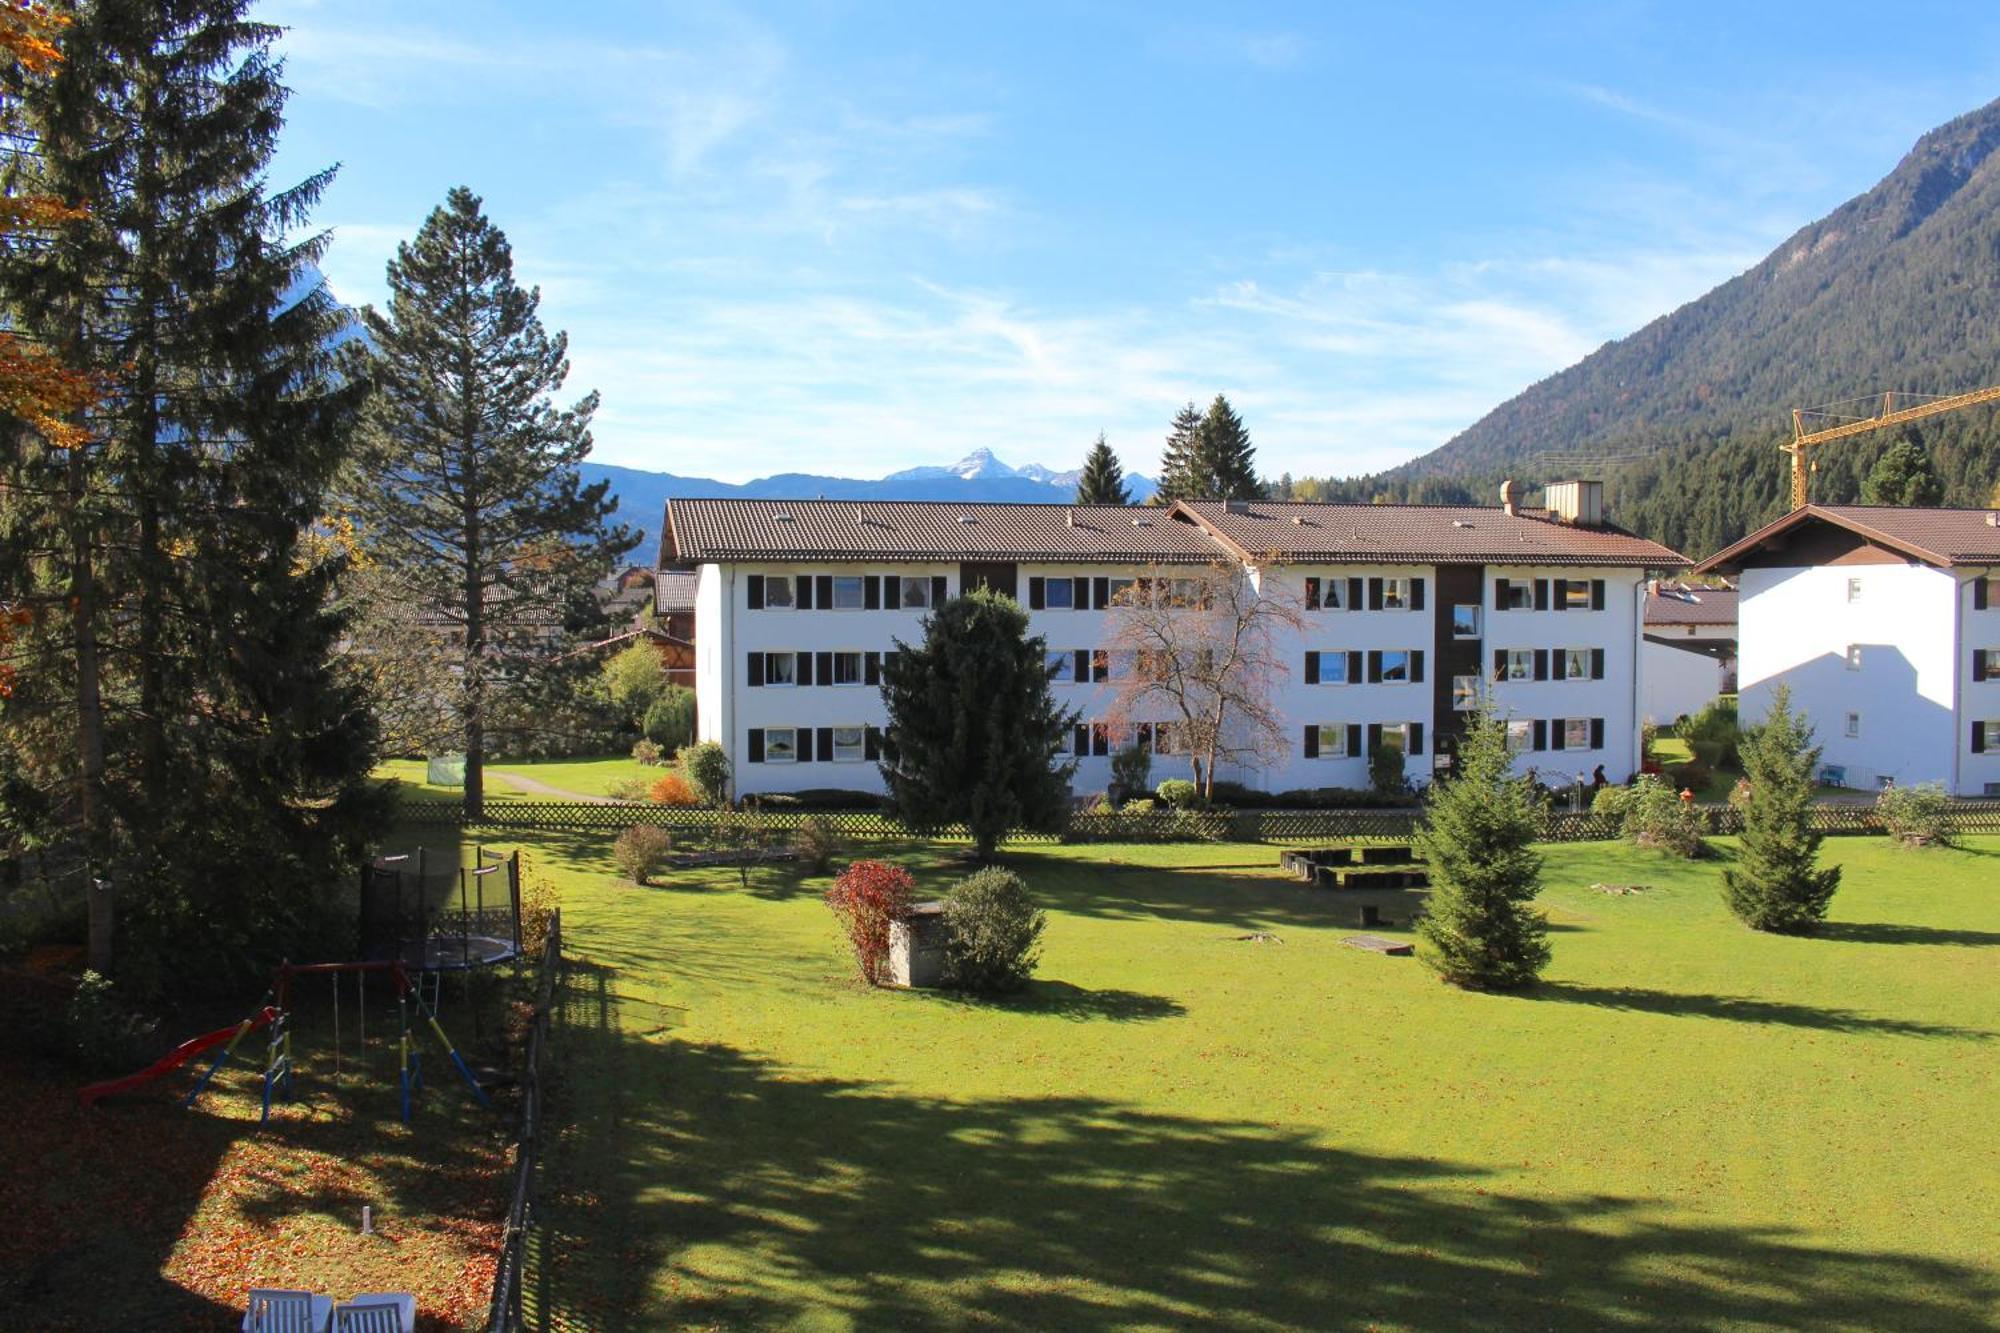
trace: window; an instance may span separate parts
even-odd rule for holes
[[[1475,675],[1455,675],[1452,679],[1452,708],[1456,711],[1469,711],[1477,705],[1479,694],[1479,677]]]
[[[1591,585],[1588,580],[1562,580],[1558,582],[1562,610],[1590,610],[1592,605],[1592,594]]]
[[[1455,639],[1477,639],[1480,634],[1480,605],[1460,603],[1452,607],[1452,634]]]
[[[833,727],[833,760],[844,762],[860,761],[865,758],[866,728],[859,726]]]
[[[1195,579],[1177,578],[1170,581],[1168,596],[1168,605],[1175,607],[1195,607],[1202,599],[1202,591],[1200,581]]]
[[[765,609],[792,609],[794,605],[794,586],[791,578],[776,576],[762,576],[763,602]]]
[[[1322,580],[1321,595],[1321,608],[1327,610],[1350,610],[1347,603],[1348,583],[1346,579],[1339,577],[1329,577]]]
[[[1161,756],[1173,755],[1180,753],[1177,723],[1162,721],[1153,724],[1152,733],[1153,737],[1152,746],[1153,754]]]
[[[2000,577],[1989,577],[1981,580],[1982,588],[1975,590],[1975,609],[1991,608],[2000,609]]]
[[[1069,578],[1048,578],[1044,585],[1044,608],[1051,610],[1067,610],[1074,609],[1074,585]]]
[[[792,763],[798,760],[797,741],[797,728],[765,728],[765,763]]]
[[[836,685],[858,685],[864,682],[863,653],[856,651],[832,652],[832,677],[829,683]]]
[[[1407,731],[1407,723],[1382,724],[1379,729],[1380,733],[1379,744],[1381,748],[1407,754],[1408,750]]]
[[[1135,579],[1127,577],[1114,577],[1107,580],[1107,604],[1111,606],[1126,606],[1135,605]]]
[[[1067,650],[1048,650],[1045,658],[1048,676],[1055,681],[1067,681],[1072,677],[1074,658],[1073,653]]]
[[[1848,711],[1845,716],[1845,735],[1850,738],[1858,738],[1861,733],[1861,713],[1853,711]]]
[[[1107,666],[1106,678],[1113,680],[1130,679],[1134,673],[1136,654],[1132,651],[1115,651],[1104,654]]]
[[[1344,652],[1319,653],[1319,680],[1321,684],[1343,685],[1350,683],[1348,670],[1350,659],[1348,654]]]
[[[1990,798],[2000,797],[2000,782],[1986,782],[1983,787],[1983,795]]]
[[[1564,749],[1587,750],[1591,748],[1591,721],[1587,718],[1572,718],[1564,720]]]
[[[930,609],[932,604],[932,583],[929,577],[902,577],[900,581],[899,604],[903,610],[923,610]]]
[[[1381,653],[1381,681],[1385,683],[1407,683],[1410,679],[1410,652],[1401,650],[1386,650]]]
[[[837,576],[832,579],[832,609],[862,609],[864,605],[864,579],[859,576]]]
[[[1519,581],[1502,581],[1496,594],[1496,605],[1506,610],[1532,610],[1534,603],[1534,588],[1532,583]]]
[[[2000,749],[2000,720],[1987,720],[1982,723],[1985,751],[1989,753]]]
[[[1510,754],[1518,754],[1530,751],[1533,747],[1534,723],[1530,720],[1516,720],[1507,722],[1507,747]]]
[[[2000,678],[2000,649],[1984,649],[1985,673],[1987,679],[1993,679]]]
[[[1386,610],[1410,610],[1411,582],[1409,578],[1383,578],[1382,583],[1382,608]]]
[[[1346,724],[1319,724],[1318,729],[1318,757],[1322,759],[1338,759],[1348,757],[1346,746],[1348,731]]]
[[[1569,648],[1562,650],[1562,678],[1566,680],[1586,680],[1591,678],[1591,650],[1587,648]]]
[[[1857,577],[1850,577],[1846,584],[1846,602],[1853,603],[1860,601],[1862,596],[1862,580]]]
[[[1110,666],[1110,654],[1104,650],[1093,650],[1090,657],[1090,677],[1093,682],[1103,682],[1109,678]]]
[[[1857,671],[1861,669],[1862,661],[1862,646],[1858,644],[1850,644],[1845,651],[1845,660],[1846,668],[1851,671]]]
[[[796,657],[793,653],[767,653],[764,660],[765,684],[769,686],[792,686],[797,684]]]
[[[1505,679],[1515,681],[1532,680],[1534,673],[1534,661],[1533,650],[1507,650]]]

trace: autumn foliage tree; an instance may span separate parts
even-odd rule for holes
[[[842,925],[852,947],[861,976],[869,985],[881,985],[887,979],[891,925],[908,917],[912,902],[914,882],[909,872],[900,867],[876,861],[854,861],[826,892],[825,901]]]

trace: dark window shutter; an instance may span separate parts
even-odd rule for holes
[[[864,577],[864,609],[873,610],[881,610],[881,600],[882,580],[880,576],[869,575]]]
[[[1424,610],[1426,605],[1425,579],[1421,577],[1413,577],[1411,581],[1409,606],[1411,610],[1418,611]]]
[[[1349,724],[1347,728],[1347,752],[1350,757],[1358,756],[1361,752],[1362,738],[1362,730],[1360,724]]]
[[[1380,683],[1382,676],[1382,654],[1380,650],[1368,650],[1367,655],[1367,678],[1370,683]]]
[[[1153,723],[1138,723],[1135,729],[1135,738],[1136,744],[1140,749],[1151,750],[1153,743]]]
[[[1536,610],[1541,611],[1549,610],[1550,604],[1550,598],[1549,579],[1537,579],[1533,581],[1534,587],[1534,606]]]
[[[816,601],[820,609],[833,609],[833,577],[829,575],[818,575],[816,579]]]
[[[1072,609],[1077,610],[1090,610],[1090,578],[1079,576],[1073,578]]]
[[[1506,579],[1496,579],[1494,585],[1494,607],[1496,611],[1508,609],[1508,602],[1510,586],[1510,581]]]
[[[1975,682],[1984,682],[1987,678],[1987,664],[1986,651],[1982,649],[1974,649],[1972,655],[1972,677]]]
[[[940,606],[947,600],[948,592],[948,586],[946,577],[942,575],[936,575],[931,577],[931,599],[933,607]]]
[[[765,758],[765,731],[759,727],[748,730],[748,763],[763,763]]]
[[[814,658],[812,653],[796,653],[796,683],[801,686],[809,686],[815,683],[813,670]]]
[[[1971,749],[1973,753],[1985,753],[1985,727],[1983,721],[1976,720],[1971,723]]]
[[[1109,728],[1101,724],[1092,726],[1092,754],[1099,757],[1107,756],[1109,752]]]
[[[864,758],[870,761],[877,761],[880,757],[880,742],[881,734],[878,728],[871,726],[864,729]]]
[[[1533,679],[1540,681],[1545,681],[1549,679],[1549,651],[1545,649],[1534,649],[1533,654]]]
[[[1549,723],[1550,733],[1550,747],[1555,750],[1562,750],[1566,748],[1565,719],[1558,718],[1553,720]]]
[[[822,727],[817,729],[817,757],[820,762],[832,762],[834,757],[833,738],[833,729],[829,727]]]
[[[1568,609],[1567,589],[1571,581],[1566,579],[1550,580],[1551,602],[1550,609],[1556,611],[1564,611]]]
[[[881,653],[871,651],[864,654],[864,680],[866,685],[875,686],[880,685],[881,673]]]
[[[1590,745],[1593,750],[1600,750],[1604,749],[1605,723],[1605,718],[1591,718],[1590,729]]]
[[[1605,679],[1606,664],[1605,651],[1601,648],[1592,648],[1590,658],[1590,675],[1592,680],[1601,680]]]
[[[1493,678],[1496,683],[1502,681],[1506,678],[1507,668],[1507,650],[1501,649],[1495,649],[1493,655]]]
[[[1097,609],[1105,609],[1109,604],[1108,577],[1095,577],[1093,581],[1093,589],[1092,606]]]
[[[817,668],[816,672],[818,680],[821,685],[834,685],[833,655],[831,652],[821,652],[817,655]]]
[[[1085,724],[1079,723],[1074,725],[1073,736],[1073,754],[1078,757],[1087,756],[1089,752],[1089,727]]]
[[[1315,610],[1319,608],[1320,600],[1320,579],[1308,577],[1304,581],[1304,587],[1305,605],[1307,609]]]
[[[1045,592],[1046,580],[1042,577],[1030,577],[1029,582],[1029,610],[1040,610],[1045,609]]]
[[[1367,753],[1370,757],[1380,746],[1382,742],[1382,726],[1378,723],[1367,724]]]
[[[1532,750],[1537,751],[1544,751],[1548,748],[1547,729],[1547,724],[1545,720],[1537,719],[1533,721],[1532,736]]]
[[[1413,756],[1421,756],[1424,752],[1424,724],[1420,722],[1411,722],[1409,726],[1408,734],[1409,738],[1409,754]]]
[[[765,604],[764,593],[764,576],[753,576],[748,579],[747,585],[748,609],[753,610],[763,609]]]
[[[1319,684],[1321,679],[1320,664],[1320,653],[1308,651],[1305,656],[1304,673],[1304,684]]]
[[[1383,579],[1379,577],[1372,577],[1367,580],[1368,602],[1368,610],[1382,610],[1383,596]]]
[[[882,658],[884,671],[893,669],[894,664],[898,656],[897,650],[889,650],[884,652]]]
[[[1304,727],[1303,754],[1305,758],[1317,758],[1319,754],[1319,730],[1317,726],[1309,724]]]
[[[1973,584],[1973,609],[1978,610],[1988,610],[1988,580],[1984,577],[1976,578]]]
[[[1347,591],[1346,610],[1358,610],[1362,608],[1364,581],[1360,576],[1347,578]]]
[[[1424,682],[1425,654],[1422,650],[1411,651],[1409,662],[1409,678],[1412,683],[1420,683]]]
[[[1089,682],[1090,655],[1088,650],[1079,649],[1074,651],[1074,659],[1073,678],[1076,683],[1085,683]]]
[[[1606,605],[1606,581],[1602,579],[1594,579],[1590,581],[1591,591],[1591,605],[1593,610],[1604,610]]]
[[[815,583],[812,577],[807,575],[798,575],[795,580],[795,607],[808,610],[815,608],[813,594]]]
[[[764,654],[760,652],[752,652],[747,655],[746,682],[747,687],[762,687],[765,682],[765,669]]]
[[[1346,684],[1361,683],[1363,672],[1363,653],[1359,650],[1352,650],[1347,653],[1347,659]]]

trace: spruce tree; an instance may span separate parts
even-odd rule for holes
[[[389,309],[362,312],[372,348],[352,343],[355,372],[372,384],[351,503],[373,557],[395,573],[412,615],[440,615],[454,627],[455,689],[451,700],[465,753],[465,812],[470,820],[483,816],[483,771],[493,722],[512,703],[544,707],[550,688],[548,635],[583,628],[598,611],[593,589],[636,540],[627,528],[609,523],[617,504],[604,480],[585,487],[576,467],[590,452],[595,392],[564,409],[550,401],[569,376],[566,334],[547,334],[538,318],[539,291],[517,285],[509,244],[470,189],[455,188],[388,265]]]
[[[1469,715],[1451,776],[1438,778],[1413,844],[1420,859],[1426,863],[1432,887],[1418,930],[1423,960],[1447,982],[1469,989],[1508,990],[1530,986],[1550,959],[1546,919],[1529,905],[1538,892],[1541,858],[1533,848],[1539,824],[1527,779],[1513,777],[1504,723],[1483,706]]]
[[[1067,818],[1074,761],[1064,759],[1077,718],[1055,704],[1048,677],[1046,640],[1028,634],[1028,616],[1014,600],[982,588],[943,605],[926,618],[923,644],[903,645],[884,659],[881,690],[888,712],[881,768],[897,816],[912,829],[929,833],[960,822],[971,832],[979,858],[989,862],[1001,836],[1014,827],[1055,832]]]
[[[305,538],[347,447],[360,390],[335,379],[328,350],[343,320],[316,273],[324,234],[299,235],[332,172],[269,193],[265,185],[287,98],[271,48],[280,30],[248,19],[248,0],[93,0],[76,11],[55,77],[18,95],[39,150],[37,185],[88,214],[30,253],[14,248],[0,262],[0,292],[16,325],[94,372],[104,394],[76,417],[88,445],[37,468],[36,482],[65,494],[40,573],[49,589],[66,589],[71,631],[40,666],[74,672],[74,705],[62,719],[50,712],[38,767],[78,794],[74,817],[96,864],[121,891],[136,957],[223,984],[262,965],[326,912],[332,875],[376,824],[381,800],[366,784],[373,734],[361,699],[329,665],[340,624],[328,611],[340,562],[315,558]],[[109,923],[93,921],[93,955],[109,953]]]
[[[1942,502],[1944,487],[1921,440],[1912,433],[1896,440],[1878,459],[1864,480],[1861,492],[1861,503],[1872,505],[1901,506],[1935,506]]]
[[[1218,392],[1203,418],[1199,429],[1195,471],[1205,499],[1262,499],[1263,490],[1255,471],[1255,453],[1247,428],[1223,395]]]
[[[1076,504],[1118,505],[1122,506],[1131,504],[1129,491],[1124,480],[1119,460],[1110,447],[1104,433],[1100,433],[1086,458],[1079,481],[1076,497]]]
[[[1766,720],[1750,730],[1740,747],[1747,789],[1738,802],[1744,825],[1737,861],[1723,871],[1725,900],[1738,917],[1755,929],[1778,933],[1808,933],[1824,918],[1841,877],[1840,867],[1815,868],[1822,835],[1810,828],[1809,817],[1821,749],[1812,745],[1813,731],[1802,714],[1792,711],[1788,687],[1777,687]]]
[[[1207,498],[1202,485],[1198,456],[1203,418],[1199,408],[1191,401],[1176,413],[1163,449],[1158,484],[1153,503],[1164,504],[1174,500]]]

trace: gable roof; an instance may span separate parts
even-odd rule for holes
[[[667,502],[662,558],[680,564],[726,561],[856,561],[860,560],[1097,562],[1130,564],[1207,562],[1227,555],[1199,529],[1161,508],[1051,504],[996,504],[919,501],[814,501],[673,498]]]
[[[1734,588],[1712,588],[1663,583],[1649,589],[1643,608],[1644,625],[1734,626],[1738,618],[1738,590]]]
[[[1561,522],[1544,511],[1527,510],[1511,515],[1496,507],[1253,502],[1246,505],[1215,501],[1179,502],[1174,509],[1216,536],[1244,559],[1290,563],[1471,563],[1682,568],[1692,563],[1678,552],[1615,527],[1587,527]]]
[[[1823,523],[1850,532],[1866,541],[1916,561],[1941,568],[1969,565],[2000,564],[2000,526],[1994,525],[1990,510],[1849,505],[1841,506],[1807,505],[1773,521],[1699,564],[1696,572],[1735,572],[1744,556],[1767,547],[1781,547],[1787,535],[1810,524]]]

